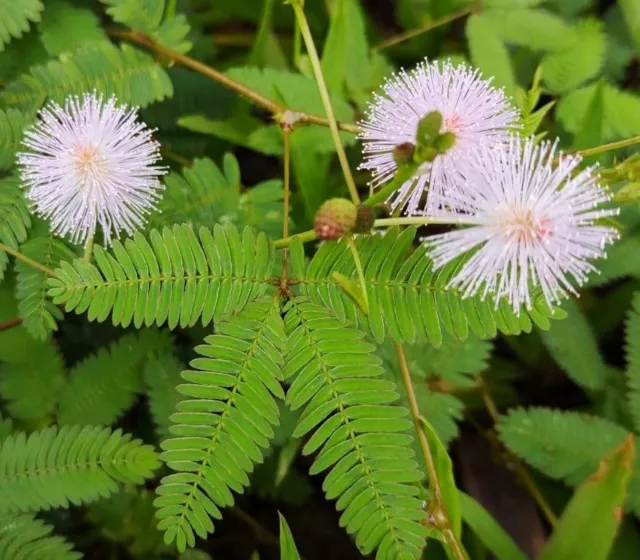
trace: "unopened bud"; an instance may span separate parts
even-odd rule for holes
[[[314,225],[314,229],[318,238],[325,240],[336,240],[351,232],[356,225],[357,215],[357,208],[352,202],[346,199],[338,198],[334,198],[326,201],[316,213]]]
[[[416,142],[418,146],[431,147],[433,143],[439,135],[442,125],[442,116],[440,112],[436,111],[432,111],[423,117],[418,124],[416,134]]]
[[[393,159],[397,165],[402,165],[410,162],[413,158],[415,151],[415,145],[409,142],[405,142],[396,146],[393,151]]]
[[[446,132],[437,136],[433,144],[434,149],[440,154],[447,152],[456,142],[456,136],[451,132]]]
[[[352,232],[357,233],[367,233],[371,231],[373,227],[375,221],[376,215],[374,208],[367,206],[363,205],[359,205],[357,208],[356,222]]]

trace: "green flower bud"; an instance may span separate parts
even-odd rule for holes
[[[351,232],[356,225],[358,211],[355,205],[349,200],[340,198],[334,198],[326,201],[316,213],[314,225],[314,229],[318,238],[325,240],[335,240],[340,238]]]
[[[418,146],[427,147],[431,147],[433,143],[439,135],[442,125],[442,116],[440,112],[436,111],[432,111],[423,117],[418,123],[416,135],[416,142]]]

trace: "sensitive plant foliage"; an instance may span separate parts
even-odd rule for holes
[[[630,1],[598,6],[584,2],[413,2],[402,0],[378,6],[359,0],[320,2],[153,0],[33,0],[0,4],[0,268],[0,558],[64,559],[109,557],[194,559],[273,556],[279,516],[281,559],[317,558],[321,538],[332,556],[397,560],[446,555],[455,560],[518,559],[547,539],[541,559],[631,560],[640,556],[633,516],[640,514],[638,331],[640,228],[637,143],[640,98],[633,92],[638,36]],[[553,532],[518,517],[528,504],[504,512],[499,508],[512,471],[523,480]],[[472,437],[481,434],[511,471],[468,468],[478,455]],[[532,538],[507,534],[513,516]],[[554,489],[554,479],[576,490]],[[370,107],[360,124],[356,111]]]
[[[37,214],[50,219],[52,231],[63,236],[68,236],[72,242],[85,244],[95,235],[97,224],[101,226],[105,244],[110,244],[112,236],[124,231],[130,235],[143,226],[146,217],[155,207],[162,185],[158,179],[165,171],[154,165],[159,159],[159,144],[151,139],[152,132],[143,123],[137,122],[137,110],[119,106],[115,97],[107,101],[93,93],[80,98],[72,97],[67,99],[63,108],[54,102],[43,109],[35,126],[26,131],[24,143],[28,150],[19,154],[18,161],[27,197]]]
[[[429,237],[426,241],[437,269],[463,253],[478,248],[450,282],[448,286],[460,286],[465,296],[495,294],[496,299],[506,296],[516,312],[524,305],[531,309],[530,285],[539,285],[549,306],[578,291],[569,282],[570,277],[581,285],[596,268],[587,260],[605,256],[604,248],[618,238],[617,230],[609,226],[597,225],[596,221],[618,214],[617,209],[603,209],[602,204],[610,201],[611,196],[598,182],[598,177],[591,167],[578,172],[580,158],[556,153],[555,144],[544,142],[537,145],[533,139],[523,140],[516,136],[506,144],[498,146],[484,146],[472,151],[467,161],[461,162],[459,169],[465,183],[447,199],[448,210],[469,228]]]
[[[510,130],[517,126],[517,112],[511,105],[504,92],[491,86],[478,70],[463,64],[454,67],[449,61],[443,64],[425,61],[408,73],[403,71],[387,80],[381,94],[377,94],[368,111],[367,119],[361,123],[363,131],[361,135],[365,157],[361,167],[373,172],[373,187],[379,187],[392,178],[398,166],[393,152],[397,146],[407,143],[415,144],[418,125],[421,119],[434,110],[442,114],[442,130],[455,135],[455,143],[448,152],[434,161],[423,163],[415,176],[405,182],[398,191],[391,195],[393,207],[401,206],[409,215],[421,211],[430,213],[441,207],[456,190],[460,159],[484,144],[493,144],[506,140]]]

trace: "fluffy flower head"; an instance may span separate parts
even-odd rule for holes
[[[569,280],[582,284],[590,272],[597,269],[587,260],[605,256],[604,248],[618,237],[615,229],[596,224],[597,219],[616,214],[617,210],[600,208],[611,196],[600,184],[592,168],[576,172],[580,157],[559,155],[556,161],[555,144],[543,143],[536,145],[534,139],[523,140],[514,136],[507,144],[491,147],[485,146],[476,151],[463,166],[465,182],[451,201],[452,217],[471,226],[425,239],[435,266],[439,267],[472,249],[477,250],[451,280],[449,285],[462,287],[465,296],[494,294],[496,298],[507,297],[517,314],[523,304],[531,308],[531,286],[539,286],[550,305],[576,291]]]
[[[35,125],[25,133],[24,144],[28,149],[17,157],[27,195],[36,213],[50,219],[52,230],[59,235],[68,236],[74,242],[86,243],[94,235],[97,225],[101,225],[106,245],[122,231],[132,234],[143,226],[147,215],[155,206],[162,184],[158,178],[166,171],[154,165],[159,159],[159,144],[151,139],[152,131],[137,120],[137,110],[117,105],[115,97],[107,101],[93,94],[85,94],[84,98],[71,97],[67,99],[64,108],[52,102],[42,110]]]
[[[363,130],[361,137],[365,156],[361,168],[373,171],[373,187],[382,185],[393,177],[397,166],[393,154],[394,148],[402,144],[415,142],[416,131],[419,121],[432,111],[440,112],[443,120],[442,132],[451,132],[457,137],[453,147],[430,163],[423,164],[417,173],[415,188],[413,179],[405,183],[393,196],[394,208],[406,200],[406,211],[410,214],[434,211],[441,205],[445,196],[456,186],[458,161],[470,151],[485,143],[493,144],[508,138],[510,128],[516,126],[517,112],[511,108],[503,92],[493,87],[474,70],[464,64],[454,67],[451,63],[425,62],[409,73],[402,71],[388,80],[369,108],[366,120],[360,123]],[[421,206],[421,199],[427,188],[429,192],[426,204]]]

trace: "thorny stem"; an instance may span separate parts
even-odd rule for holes
[[[479,7],[475,2],[460,9],[435,20],[430,21],[419,27],[402,33],[387,39],[383,41],[374,48],[375,51],[380,51],[405,41],[416,37],[424,33],[463,17],[477,10]]]
[[[548,522],[552,528],[557,525],[558,519],[528,471],[518,458],[507,451],[509,456],[508,463],[512,467]],[[496,424],[500,421],[500,414],[484,379],[479,376],[479,381],[481,389],[483,401],[490,417],[493,423]]]
[[[330,97],[323,74],[319,57],[304,13],[304,9],[300,0],[291,0],[296,17],[311,63],[327,117],[339,160],[350,195],[354,204],[360,204],[360,199],[339,132]]]
[[[50,276],[54,277],[56,276],[55,271],[37,262],[17,251],[13,249],[2,243],[0,243],[0,250],[12,255],[17,259],[41,271]]]
[[[394,348],[399,364],[403,382],[408,399],[410,411],[415,427],[423,457],[426,465],[429,482],[435,500],[431,512],[436,520],[438,527],[443,533],[446,545],[457,560],[467,560],[461,545],[453,531],[444,500],[435,462],[422,422],[420,413],[403,346],[394,341]]]
[[[160,45],[145,35],[136,31],[116,29],[110,29],[109,33],[112,37],[124,40],[144,47],[174,62],[201,74],[215,81],[232,90],[257,105],[272,113],[277,120],[288,108],[278,104],[263,96],[259,93],[232,79],[219,71],[192,58]],[[297,111],[298,115],[297,124],[317,124],[323,126],[330,126],[329,121],[320,116]],[[360,129],[356,124],[338,122],[338,127],[347,132],[358,134]]]

